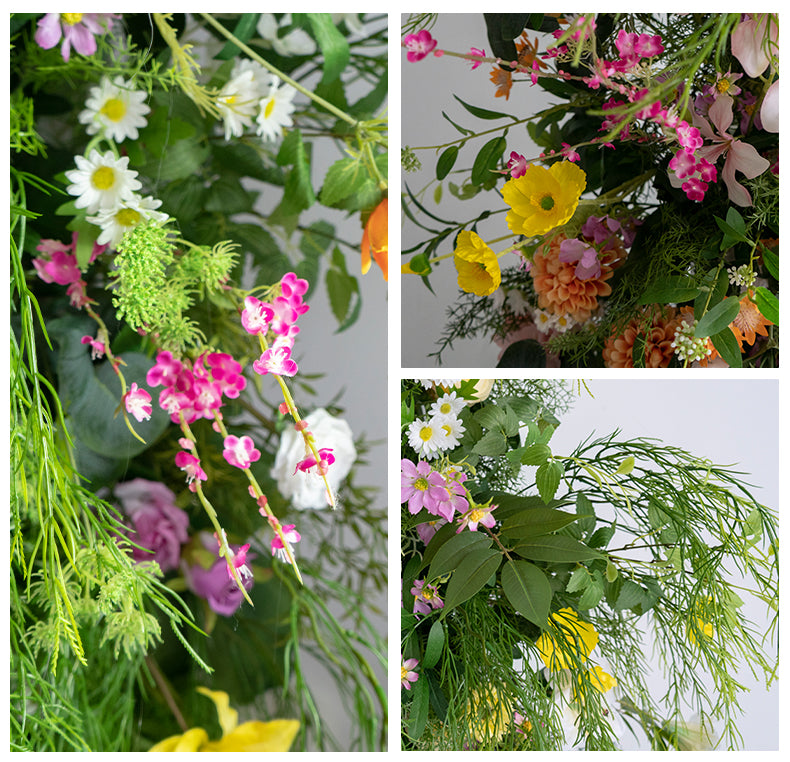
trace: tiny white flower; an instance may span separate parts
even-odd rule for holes
[[[440,450],[449,450],[458,446],[465,429],[459,418],[455,415],[440,415],[435,417],[436,422],[440,430]]]
[[[540,309],[533,312],[533,322],[537,329],[542,333],[547,333],[554,329],[557,324],[557,320],[556,316]]]
[[[260,111],[256,120],[258,126],[257,133],[266,141],[274,141],[282,137],[284,127],[291,127],[293,123],[291,116],[294,111],[293,99],[296,93],[295,87],[287,84],[282,84],[278,77],[273,75],[268,95],[259,101]]]
[[[409,425],[408,432],[408,441],[410,446],[414,449],[418,456],[431,460],[436,455],[440,449],[440,444],[445,436],[445,432],[441,430],[441,425],[439,421],[435,416],[427,421],[420,419],[416,419]]]
[[[66,171],[65,176],[72,184],[67,187],[67,193],[78,197],[75,203],[76,208],[85,208],[90,215],[102,208],[114,207],[122,201],[131,198],[141,187],[141,183],[136,179],[138,172],[128,169],[129,157],[116,158],[110,150],[102,156],[95,148],[88,157],[76,156],[74,161],[78,169]]]
[[[263,67],[251,61],[244,61],[237,64],[234,68],[229,80],[222,89],[217,97],[217,105],[224,122],[226,140],[243,135],[245,129],[252,126],[253,119],[258,109],[258,105],[265,92],[263,88],[261,73]]]
[[[555,316],[556,318],[554,326],[559,333],[563,333],[575,325],[575,321],[573,319],[570,315],[566,314],[567,315]]]
[[[102,209],[94,216],[88,217],[87,221],[100,227],[102,231],[97,239],[97,244],[107,244],[113,249],[119,244],[124,234],[138,225],[141,221],[151,219],[161,222],[168,220],[168,215],[164,213],[155,211],[161,204],[161,200],[150,197],[142,198],[138,196],[134,196],[129,199],[122,201],[114,207]]]
[[[434,385],[438,387],[442,387],[446,389],[451,389],[460,386],[462,380],[458,379],[422,379],[420,382],[424,388],[431,389]]]
[[[454,391],[446,393],[431,405],[429,412],[432,415],[452,415],[456,416],[463,410],[466,405],[466,400],[457,397],[457,393]]]
[[[107,77],[103,77],[100,85],[90,88],[90,94],[85,104],[86,108],[78,116],[79,122],[86,125],[86,132],[91,135],[102,132],[104,136],[119,143],[128,138],[135,140],[139,137],[138,129],[146,126],[147,122],[145,115],[150,112],[149,106],[144,102],[148,96],[145,92],[132,89],[130,82],[126,82],[121,76],[117,76],[112,83]]]

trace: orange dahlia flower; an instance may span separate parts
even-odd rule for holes
[[[576,263],[559,261],[560,246],[565,237],[563,233],[554,236],[535,252],[530,272],[533,278],[534,289],[538,296],[538,307],[557,315],[571,315],[575,321],[581,323],[587,321],[598,306],[598,297],[611,295],[611,287],[605,282],[611,278],[614,268],[625,254],[623,249],[614,249],[603,252],[600,256],[601,272],[600,277],[583,280],[576,277]]]
[[[386,196],[378,205],[370,215],[364,230],[361,246],[361,274],[367,273],[371,266],[371,256],[382,270],[385,281],[388,277],[388,201]]]
[[[632,319],[621,334],[614,334],[606,341],[603,351],[604,363],[606,367],[621,368],[634,368],[633,357],[634,342],[641,334],[645,339],[644,353],[644,366],[652,368],[667,367],[676,353],[672,344],[677,329],[683,322],[682,317],[674,307],[668,307],[662,310],[660,305],[653,305],[651,318],[650,308],[642,315]]]

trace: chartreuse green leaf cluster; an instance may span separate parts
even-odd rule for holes
[[[403,693],[402,742],[404,749],[558,749],[569,743],[588,749],[617,748],[618,738],[612,713],[644,734],[655,748],[689,748],[684,715],[687,700],[696,707],[714,745],[736,748],[740,741],[737,668],[744,663],[770,683],[775,678],[778,556],[776,513],[755,500],[739,474],[674,447],[649,440],[620,441],[617,434],[583,442],[567,456],[552,451],[551,435],[560,423],[552,408],[563,392],[543,393],[529,382],[496,382],[489,398],[475,404],[466,382],[453,391],[471,403],[461,414],[466,430],[459,446],[428,461],[433,469],[465,472],[464,493],[472,505],[494,504],[495,525],[470,531],[456,519],[443,524],[424,542],[416,529],[438,518],[423,509],[415,516],[402,509],[402,648],[403,658],[417,658],[418,679]],[[405,380],[402,389],[402,426],[422,416],[443,389]],[[652,676],[642,656],[650,637],[665,669],[666,692],[652,691]],[[444,604],[415,614],[411,591],[417,579],[433,587]],[[741,620],[745,594],[764,604],[770,628]],[[510,710],[502,729],[493,713],[504,702]],[[575,728],[561,727],[564,709],[578,716]],[[511,718],[516,712],[529,721],[526,732],[518,732]],[[418,462],[405,436],[401,457]],[[479,704],[480,691],[497,696],[488,707]],[[562,621],[579,621],[578,630],[563,629]],[[480,712],[489,719],[481,736]],[[547,642],[558,656],[549,661]],[[711,679],[717,688],[712,694],[705,686]]]

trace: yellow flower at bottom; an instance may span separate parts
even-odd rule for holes
[[[599,636],[592,624],[579,620],[577,612],[570,608],[563,608],[551,616],[557,626],[562,632],[571,649],[576,649],[580,661],[584,661],[588,658],[598,642]],[[536,642],[540,655],[549,670],[554,670],[573,667],[566,652],[562,650],[553,636],[546,631],[542,633]]]
[[[288,752],[299,729],[299,722],[295,720],[276,720],[267,722],[251,721],[238,726],[238,712],[230,707],[228,694],[221,691],[214,691],[198,686],[198,691],[212,700],[217,708],[219,722],[223,732],[222,738],[216,741],[210,741],[207,732],[202,728],[191,728],[181,735],[169,737],[153,746],[149,752]]]
[[[479,743],[501,740],[511,724],[513,713],[509,698],[505,695],[500,695],[495,686],[487,686],[480,689],[472,689],[471,697],[466,706],[466,716],[473,738]]]
[[[506,217],[507,225],[514,233],[531,237],[543,234],[569,221],[577,208],[581,194],[586,186],[586,173],[570,161],[560,161],[547,168],[537,165],[529,165],[523,176],[509,179],[502,188],[503,200],[511,208]]]
[[[458,285],[463,291],[475,294],[479,296],[486,296],[492,293],[499,287],[501,280],[501,274],[498,260],[496,255],[475,232],[467,231],[461,231],[458,236],[454,253],[454,261],[458,276]]]

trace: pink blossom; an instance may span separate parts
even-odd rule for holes
[[[513,150],[510,155],[507,165],[511,175],[511,177],[516,178],[523,176],[526,172],[527,164],[526,158]]]
[[[299,315],[287,297],[279,296],[274,299],[270,306],[273,312],[269,327],[272,332],[278,335],[289,336],[295,335],[299,332],[299,328],[294,325]]]
[[[294,474],[298,471],[308,472],[315,467],[317,474],[325,475],[329,466],[336,460],[332,452],[332,448],[322,448],[318,450],[318,462],[312,454],[297,463]]]
[[[73,252],[73,246],[68,246],[58,241],[47,239],[40,242],[36,249],[44,253],[43,257],[33,259],[32,263],[39,276],[44,282],[62,285],[68,285],[80,280],[81,272],[76,261],[76,256]]]
[[[586,238],[591,240],[603,250],[615,247],[623,242],[617,233],[625,233],[621,224],[619,221],[607,215],[600,217],[590,215],[583,224],[581,229],[582,235]]]
[[[282,297],[288,301],[291,307],[296,313],[298,317],[305,313],[309,310],[309,305],[303,302],[302,297],[309,288],[309,284],[307,280],[299,278],[292,272],[288,272],[281,280],[280,285]]]
[[[708,189],[708,184],[697,177],[691,177],[684,182],[681,186],[689,199],[695,201],[702,201]]]
[[[684,149],[690,153],[694,153],[699,148],[703,145],[703,140],[699,130],[695,127],[690,125],[685,121],[681,121],[676,126],[676,133],[679,142]]]
[[[288,562],[288,557],[285,551],[285,545],[279,534],[275,533],[275,535],[271,542],[271,551],[273,556],[277,556],[282,562]],[[281,530],[283,536],[285,540],[289,545],[297,543],[301,540],[301,536],[292,523],[291,525],[282,525]]]
[[[87,295],[85,290],[88,284],[83,280],[77,280],[69,285],[65,293],[70,297],[70,303],[75,309],[80,309],[87,304],[94,303]]]
[[[53,48],[63,38],[61,54],[65,62],[69,60],[71,47],[79,54],[89,56],[96,52],[97,46],[95,35],[102,35],[107,32],[112,19],[117,18],[117,14],[102,13],[67,14],[48,13],[38,21],[38,28],[34,36],[35,41],[41,48],[48,49]]]
[[[274,317],[274,313],[270,305],[262,302],[253,296],[247,296],[244,301],[245,307],[241,314],[241,322],[245,330],[251,334],[265,334],[269,328],[269,324]]]
[[[401,464],[401,502],[408,502],[408,509],[411,514],[416,514],[424,508],[430,510],[436,501],[448,495],[444,477],[438,472],[433,470],[429,463],[425,461],[421,461],[416,465],[408,459],[402,459]]]
[[[759,77],[769,65],[773,56],[778,56],[778,19],[777,14],[757,14],[756,18],[749,17],[741,21],[731,34],[731,46],[733,55],[738,59],[747,75],[753,78]]]
[[[447,523],[446,519],[440,518],[435,520],[418,524],[415,528],[423,544],[427,545],[436,533],[440,527]]]
[[[410,62],[417,62],[424,58],[436,48],[437,42],[427,30],[422,30],[415,34],[411,34],[404,36],[403,45],[407,50],[407,60]]]
[[[485,58],[486,55],[484,50],[471,47],[470,52],[468,55],[479,59]],[[472,65],[471,68],[473,70],[477,68],[482,64],[482,60],[471,60]]]
[[[91,359],[94,360],[102,358],[105,353],[105,347],[104,343],[86,335],[81,338],[81,344],[89,344],[91,347]]]
[[[418,614],[430,614],[432,611],[444,608],[444,601],[440,598],[436,585],[428,583],[424,580],[415,580],[410,592],[414,597],[414,602],[413,613]]]
[[[126,393],[124,402],[127,412],[134,416],[138,422],[146,421],[150,419],[152,413],[151,396],[146,390],[139,388],[134,381],[131,385],[130,390]]]
[[[759,114],[762,126],[767,132],[775,133],[779,133],[779,80],[777,79],[769,87],[764,97]]]
[[[589,244],[578,239],[566,239],[561,242],[559,260],[568,263],[579,262],[574,272],[578,280],[586,280],[600,277],[601,268],[597,250]]]
[[[688,152],[681,148],[669,162],[669,166],[675,173],[678,178],[682,179],[692,175],[696,170],[696,160],[693,154]]]
[[[185,451],[181,451],[175,455],[175,462],[176,466],[186,473],[187,479],[187,483],[191,486],[194,480],[207,481],[207,476],[200,465],[200,460],[194,455]]]
[[[242,374],[242,367],[230,354],[216,352],[206,355],[205,360],[211,370],[211,375],[214,381],[218,386],[222,395],[232,399],[237,398],[242,390],[246,387],[246,379]]]
[[[254,441],[248,436],[237,437],[229,434],[224,440],[224,445],[223,456],[230,465],[243,469],[249,468],[251,463],[259,460],[261,455],[260,451],[255,448]]]
[[[168,386],[174,386],[181,380],[183,371],[185,370],[184,365],[168,351],[163,351],[157,354],[155,365],[147,372],[146,379],[147,384],[154,387],[162,384]]]
[[[643,58],[650,58],[661,54],[664,50],[661,35],[640,34],[633,43],[633,49],[635,54]]]
[[[253,368],[256,373],[263,375],[270,373],[274,375],[286,376],[293,377],[298,371],[298,367],[295,361],[291,359],[291,349],[287,346],[273,346],[263,352],[259,359],[253,362]]]
[[[231,548],[233,553],[232,562],[226,559],[226,566],[229,579],[233,577],[233,568],[237,570],[242,581],[249,578],[253,578],[253,574],[250,568],[247,564],[247,554],[250,548],[250,544],[248,543],[237,548],[235,551]]]
[[[496,521],[491,512],[497,508],[496,504],[488,506],[475,506],[467,512],[463,514],[459,522],[459,527],[455,533],[460,533],[466,526],[471,531],[477,531],[478,523],[490,529],[495,525]]]
[[[697,156],[713,164],[722,154],[726,154],[722,177],[728,189],[728,195],[731,201],[741,206],[750,206],[752,201],[748,190],[735,179],[735,171],[741,171],[749,180],[757,176],[770,167],[770,162],[761,156],[751,144],[736,139],[727,132],[733,120],[733,99],[727,96],[720,96],[710,108],[708,114],[716,133],[709,123],[701,117],[695,115],[695,122],[699,123],[700,133],[712,143],[697,150]]]
[[[430,503],[425,506],[429,512],[434,515],[440,516],[448,521],[452,521],[456,512],[463,513],[468,507],[469,503],[465,496],[466,492],[464,488],[460,483],[463,479],[458,478],[458,480],[447,480],[443,493],[438,490],[430,495]]]
[[[560,145],[562,145],[562,149],[560,152],[567,160],[572,162],[576,162],[580,161],[580,157],[579,153],[574,150],[570,144],[564,142]]]
[[[404,660],[402,654],[401,675],[401,684],[404,689],[410,690],[411,684],[417,681],[419,677],[418,673],[413,671],[419,662],[416,658],[412,658]]]

